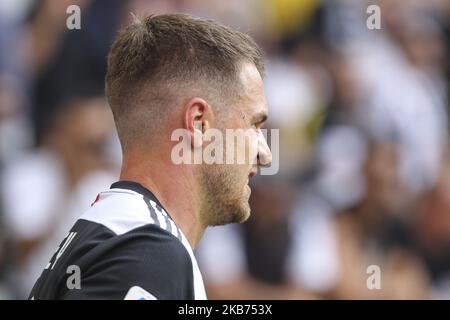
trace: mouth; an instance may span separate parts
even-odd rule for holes
[[[247,179],[245,187],[247,189],[249,196],[251,193],[251,187],[249,185],[250,178],[255,177],[257,173],[257,169],[255,168],[253,168],[250,172]]]
[[[245,188],[248,194],[248,198],[250,196],[251,192],[251,188],[248,183],[245,185]]]

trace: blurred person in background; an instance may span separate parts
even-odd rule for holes
[[[363,38],[355,40],[352,48],[346,53],[357,84],[358,100],[357,114],[359,123],[368,130],[371,136],[381,139],[395,135],[399,151],[399,170],[404,183],[419,195],[433,185],[436,180],[442,158],[448,142],[448,115],[444,71],[444,62],[445,44],[441,27],[438,22],[439,7],[433,7],[421,1],[411,1],[407,7],[403,1],[379,1],[383,18],[384,28],[377,32],[366,31]],[[428,150],[420,153],[419,150]]]
[[[92,202],[91,195],[80,190],[89,190],[94,193],[108,185],[114,180],[111,171],[115,171],[120,159],[120,150],[106,103],[102,97],[106,64],[105,57],[118,22],[116,15],[123,8],[119,1],[88,0],[70,1],[2,1],[0,8],[1,24],[7,26],[0,31],[0,165],[0,191],[3,207],[3,232],[1,237],[6,239],[9,248],[0,263],[1,274],[0,279],[4,279],[6,296],[25,298],[45,261],[54,250],[61,232],[71,221],[70,212],[78,212]],[[68,5],[78,5],[82,13],[82,29],[71,32],[66,26]],[[68,216],[61,216],[61,212],[69,212]],[[27,201],[17,201],[24,198],[27,193]]]
[[[443,49],[446,45],[436,18],[443,3],[427,6],[414,2],[411,7],[398,2],[388,10],[382,5],[383,29],[373,32],[364,27],[364,2],[324,1],[325,25],[333,29],[325,29],[325,41],[334,49],[328,49],[330,61],[325,63],[334,84],[334,96],[329,105],[315,146],[317,155],[314,159],[317,174],[313,184],[313,205],[299,208],[301,212],[293,233],[302,232],[310,237],[304,237],[296,258],[301,280],[305,281],[307,272],[300,269],[307,267],[309,261],[319,261],[315,268],[321,270],[314,278],[320,278],[320,274],[331,275],[327,286],[330,290],[325,296],[343,298],[414,298],[429,297],[429,268],[420,251],[415,247],[417,231],[413,227],[418,199],[434,185],[439,175],[442,158],[447,149],[448,137],[447,114],[448,98],[445,93]],[[366,286],[366,267],[371,265],[371,261],[377,261],[381,265],[383,289],[370,291]],[[328,259],[304,253],[319,249],[314,240],[319,241],[326,250]],[[369,141],[384,141],[381,146],[374,145]],[[395,3],[386,1],[378,4],[385,5]],[[397,232],[400,239],[392,238]],[[335,212],[346,212],[335,216]],[[360,272],[347,272],[354,269]]]
[[[126,2],[115,0],[81,0],[74,3],[65,1],[53,7],[53,1],[37,1],[30,12],[28,39],[26,39],[31,47],[32,53],[28,60],[31,64],[29,68],[33,71],[29,86],[30,96],[30,108],[29,115],[33,128],[33,142],[36,147],[40,145],[51,120],[68,98],[76,95],[79,87],[87,88],[92,92],[103,93],[106,70],[106,56],[113,39],[125,14]],[[67,7],[72,4],[80,6],[81,16],[81,30],[69,30],[66,26],[66,20],[69,16],[66,12]]]
[[[423,265],[413,248],[413,237],[411,221],[411,214],[414,204],[409,201],[408,191],[402,183],[399,175],[398,164],[398,152],[394,144],[382,142],[369,142],[366,159],[362,168],[365,182],[365,191],[361,200],[353,207],[336,214],[337,242],[340,275],[332,296],[339,299],[363,299],[367,298],[398,299],[419,299],[427,297],[429,278]],[[371,265],[377,265],[382,271],[382,284],[380,290],[368,290],[366,282],[368,276],[366,268]]]
[[[69,227],[76,219],[80,211],[87,209],[93,200],[91,196],[106,187],[114,180],[117,173],[108,146],[113,136],[114,129],[111,114],[103,96],[84,96],[80,95],[69,100],[59,108],[39,148],[31,152],[24,153],[19,160],[7,164],[2,174],[1,185],[1,195],[4,205],[4,213],[5,227],[14,247],[15,266],[11,275],[17,290],[17,297],[25,298],[31,288],[32,284],[48,261],[48,256],[53,253],[60,238],[64,237]]]
[[[423,262],[429,274],[431,283],[429,298],[436,299],[450,299],[450,196],[450,160],[448,154],[442,164],[438,181],[433,189],[423,195],[419,200],[416,212],[412,221],[416,243],[416,250]]]

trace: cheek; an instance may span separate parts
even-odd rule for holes
[[[250,167],[247,165],[238,165],[240,166],[236,166],[235,172],[236,178],[236,185],[238,185],[241,187],[246,186],[249,180],[249,176]]]
[[[233,164],[235,165],[225,165],[226,177],[227,177],[224,182],[230,185],[227,187],[230,188],[232,192],[233,191],[235,190],[237,191],[241,190],[239,186],[243,186],[247,183],[248,173],[249,171],[248,166],[244,165],[239,165]]]

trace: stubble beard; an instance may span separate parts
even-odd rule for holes
[[[242,182],[241,174],[230,165],[209,165],[202,170],[200,183],[202,190],[203,199],[201,208],[200,216],[205,226],[218,226],[233,223],[241,223],[246,221],[250,215],[250,206],[244,188],[246,181]]]

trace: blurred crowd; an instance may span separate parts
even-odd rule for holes
[[[107,52],[117,32],[130,18],[130,14],[182,12],[217,20],[251,34],[265,51],[267,67],[265,83],[270,110],[267,128],[280,130],[280,169],[277,175],[255,177],[252,182],[252,216],[246,224],[209,228],[196,253],[206,283],[209,298],[242,299],[450,299],[450,255],[449,42],[450,0],[171,0],[0,0],[0,299],[26,298],[34,282],[73,223],[94,200],[98,192],[108,188],[119,176],[121,154],[112,119],[103,91]],[[66,28],[67,7],[73,3],[81,7],[81,31]],[[368,6],[374,4],[380,7],[381,29],[368,28]],[[381,273],[381,287],[369,289],[370,266],[378,266]]]

